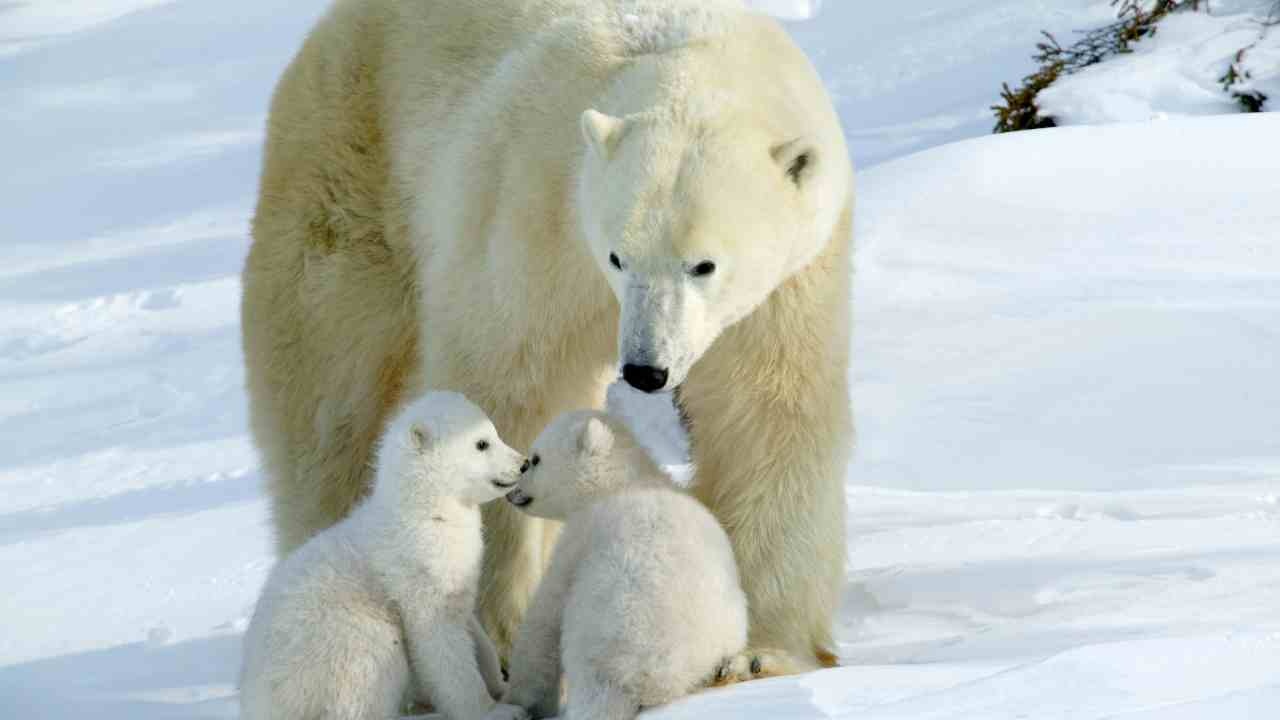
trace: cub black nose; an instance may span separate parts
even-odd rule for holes
[[[648,393],[652,393],[662,389],[666,384],[668,377],[668,370],[651,366],[627,364],[622,368],[623,380],[636,389]]]
[[[523,474],[529,469],[530,465],[530,461],[527,459],[525,459],[520,467],[519,472]]]

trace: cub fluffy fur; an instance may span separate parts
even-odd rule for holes
[[[709,682],[726,660],[742,651],[747,641],[747,606],[729,540],[714,517],[693,498],[673,487],[625,429],[599,412],[568,412],[553,422],[535,441],[529,465],[507,500],[532,516],[565,521],[552,561],[518,634],[512,659],[512,682],[505,701],[527,709],[537,718],[557,715],[562,666],[568,681],[568,717],[578,720],[629,720],[643,707],[665,704]]]
[[[279,562],[268,579],[245,637],[241,684],[242,717],[246,720],[287,719],[383,720],[396,716],[408,700],[428,701],[451,720],[472,720],[489,712],[505,687],[495,649],[473,614],[482,547],[479,504],[497,498],[514,485],[523,456],[505,445],[486,416],[460,394],[435,392],[409,405],[391,424],[381,441],[374,493],[341,522],[319,534]],[[523,717],[516,707],[497,706],[491,718]]]
[[[837,116],[817,74],[781,26],[728,0],[340,0],[315,28],[279,82],[271,107],[251,252],[244,273],[242,322],[253,432],[268,474],[278,546],[285,553],[344,516],[369,487],[372,441],[406,395],[427,387],[462,391],[488,413],[509,443],[523,450],[546,423],[566,409],[603,406],[605,387],[629,364],[628,383],[677,395],[691,426],[695,495],[721,522],[732,543],[751,608],[752,648],[781,648],[803,668],[830,661],[832,620],[844,579],[846,456],[852,433],[847,389],[852,171]],[[486,547],[479,613],[500,649],[507,647],[549,555],[553,526],[494,502],[485,508]]]

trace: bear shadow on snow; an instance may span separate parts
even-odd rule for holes
[[[140,521],[154,516],[203,511],[256,499],[261,495],[261,476],[257,472],[235,477],[223,477],[214,482],[196,479],[160,486],[145,487],[105,497],[64,503],[51,510],[33,509],[0,515],[0,547],[37,537],[83,527],[116,525]]]
[[[99,650],[61,656],[0,668],[0,717],[34,720],[41,718],[99,718],[105,720],[154,720],[237,717],[235,681],[241,648],[241,635],[221,635],[156,647],[140,642]]]

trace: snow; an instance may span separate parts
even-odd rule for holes
[[[852,486],[850,493],[851,568],[846,592],[840,668],[707,693],[652,714],[662,718],[734,717],[733,708],[750,707],[761,717],[894,719],[943,718],[1093,718],[1114,717],[1261,718],[1280,699],[1274,667],[1280,656],[1280,626],[1273,610],[1280,599],[1276,514],[1255,489],[1091,493],[1031,492],[918,493]],[[1081,508],[1078,518],[1045,517],[1041,511],[1066,497]],[[1118,507],[1134,516],[1116,518]]]
[[[1059,125],[1136,121],[1165,116],[1224,114],[1239,111],[1238,103],[1222,88],[1221,80],[1240,50],[1247,48],[1240,65],[1252,77],[1234,88],[1237,92],[1258,91],[1272,98],[1272,105],[1280,101],[1280,29],[1267,23],[1280,23],[1280,5],[1274,0],[1215,0],[1199,12],[1177,12],[1166,17],[1157,25],[1155,34],[1134,44],[1131,53],[1119,56],[1060,79],[1039,94],[1037,101],[1040,115],[1053,117]],[[1059,36],[1059,41],[1065,46],[1070,38]]]
[[[1273,241],[1280,222],[1280,184],[1273,155],[1263,151],[1280,125],[1275,115],[1261,114],[1026,132],[966,141],[876,167],[860,176],[856,312],[858,374],[854,393],[862,441],[852,475],[857,482],[919,489],[1024,487],[1106,489],[1253,481],[1280,478],[1280,384],[1274,379],[1280,355],[1280,247]]]
[[[0,57],[16,54],[56,40],[61,36],[68,35],[137,11],[167,3],[174,0],[98,0],[94,2],[59,0],[40,2],[33,0],[20,0],[3,5],[5,23],[0,28]]]
[[[826,2],[815,19],[790,26],[831,87],[860,170],[853,391],[860,439],[849,473],[849,571],[838,630],[843,667],[700,694],[648,717],[895,718],[1253,718],[1280,712],[1280,392],[1280,267],[1274,115],[1185,118],[1163,105],[1168,119],[987,137],[997,87],[1031,70],[1027,56],[1040,28],[1060,35],[1107,21],[1107,0],[938,0],[919,4]],[[268,95],[323,1],[56,0],[0,4],[0,157],[0,520],[0,718],[235,718],[240,637],[272,559],[262,474],[247,434],[237,301]],[[639,398],[615,391],[610,402],[629,411],[679,474],[682,440]],[[1214,64],[1219,52],[1191,33],[1186,52]],[[810,15],[818,3],[781,3],[769,11]],[[1100,74],[1077,98],[1112,87]]]
[[[815,17],[821,9],[822,4],[821,0],[749,0],[746,4],[762,12],[786,20],[806,20]]]
[[[935,145],[989,133],[995,123],[990,107],[998,102],[1001,82],[1013,84],[1035,69],[1030,57],[1043,29],[1065,37],[1073,30],[1103,25],[1115,17],[1109,0],[934,0],[910,3],[841,1],[824,3],[816,19],[791,25],[792,33],[815,61],[843,120],[856,166],[863,167]]]

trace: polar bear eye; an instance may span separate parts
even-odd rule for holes
[[[540,455],[534,454],[530,460],[530,464],[536,467],[540,462]]]
[[[699,263],[690,270],[690,274],[695,277],[703,277],[708,276],[714,273],[716,269],[715,263],[710,261],[704,261]]]
[[[476,449],[482,452],[486,451],[489,447],[489,441],[481,439],[476,444]]]
[[[610,263],[617,269],[622,271],[623,267],[621,262],[616,253],[610,253],[609,258]]]
[[[806,152],[796,156],[788,167],[786,173],[793,183],[799,186],[807,168],[810,163],[810,155]]]

